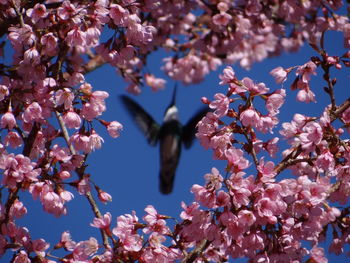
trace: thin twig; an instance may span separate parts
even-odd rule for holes
[[[181,262],[184,263],[190,263],[194,262],[197,258],[201,256],[201,255],[204,251],[209,245],[210,243],[207,239],[203,239],[196,248],[189,253],[187,255]]]

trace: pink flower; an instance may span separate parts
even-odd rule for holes
[[[210,208],[215,208],[216,201],[216,197],[214,189],[208,189],[202,186],[195,184],[191,187],[191,191],[195,196],[196,201],[200,203],[204,206]]]
[[[90,136],[89,137],[89,152],[94,151],[97,149],[100,149],[102,147],[102,143],[104,142],[103,138],[96,133],[95,130],[92,130],[92,132]]]
[[[54,34],[50,32],[41,37],[40,42],[42,45],[42,55],[53,56],[57,55],[58,51],[58,39]]]
[[[73,256],[76,261],[84,261],[86,262],[90,256],[94,255],[97,251],[99,247],[98,243],[96,239],[91,237],[89,240],[78,242],[80,243],[77,243],[73,251]]]
[[[59,145],[55,144],[50,152],[50,157],[52,157],[59,161],[66,162],[68,162],[72,157],[69,152],[68,148],[61,148]]]
[[[209,106],[211,109],[215,109],[214,114],[218,117],[216,118],[220,118],[226,115],[228,111],[229,107],[229,102],[230,104],[229,98],[225,95],[221,93],[218,93],[214,95],[215,100],[210,103]]]
[[[16,263],[31,263],[31,261],[28,256],[26,252],[22,250],[20,251],[19,252],[15,258],[13,262]]]
[[[20,218],[24,216],[27,212],[27,210],[23,203],[16,199],[12,205],[10,209],[10,218],[13,219],[16,217],[16,218]]]
[[[321,263],[328,263],[328,261],[326,257],[325,256],[324,249],[316,246],[315,246],[310,250],[310,254],[311,258],[314,262]]]
[[[81,179],[79,180],[78,185],[78,190],[79,194],[84,195],[91,191],[89,176],[87,176],[89,175],[85,176]]]
[[[0,101],[2,101],[5,97],[9,95],[9,91],[8,87],[4,85],[0,85]]]
[[[64,104],[64,108],[67,110],[71,108],[72,107],[72,103],[74,99],[74,94],[67,88],[63,88],[65,89],[61,89],[56,92],[55,97],[57,105],[61,105]]]
[[[93,223],[89,224],[92,226],[101,229],[109,229],[111,223],[112,217],[110,213],[108,212],[101,217],[103,218],[94,218]]]
[[[252,95],[259,95],[267,93],[269,90],[270,89],[266,87],[264,83],[260,83],[256,84],[250,78],[246,77],[242,79],[242,82],[243,84]]]
[[[281,67],[278,67],[274,69],[269,73],[275,78],[276,83],[282,83],[286,81],[287,77],[287,76],[289,72],[285,70],[285,69]]]
[[[140,251],[142,248],[142,241],[141,237],[137,234],[135,230],[135,226],[138,222],[138,218],[136,216],[134,211],[132,215],[128,214],[121,216],[120,215],[117,219],[117,227],[113,228],[112,232],[115,235],[119,238],[122,243],[125,250],[130,251]]]
[[[249,162],[248,160],[244,158],[244,153],[242,150],[238,149],[232,147],[225,151],[225,156],[227,159],[229,163],[229,164],[234,166],[240,170],[243,170],[249,167]]]
[[[85,135],[78,133],[74,133],[70,138],[70,142],[73,143],[74,146],[77,151],[82,151],[86,153],[89,153],[91,150],[90,146],[89,148],[90,141],[89,137]]]
[[[276,174],[274,170],[275,166],[273,162],[271,161],[269,161],[265,163],[263,158],[261,158],[259,164],[257,168],[258,170],[261,174],[260,180],[265,183],[275,181],[274,178]]]
[[[123,125],[121,124],[117,121],[114,121],[110,122],[107,126],[107,130],[109,134],[112,138],[116,138],[120,136],[120,135],[119,131],[123,129]]]
[[[301,66],[299,66],[296,72],[296,75],[301,77],[302,82],[307,83],[310,81],[311,77],[311,75],[316,75],[316,71],[317,67],[315,63],[311,61],[310,61],[305,64]]]
[[[112,196],[106,192],[101,190],[100,188],[98,191],[98,197],[100,201],[104,203],[109,202],[113,201],[112,200]]]
[[[260,120],[260,118],[257,112],[252,108],[248,108],[240,114],[240,119],[243,125],[245,126],[249,126],[258,127]]]
[[[308,122],[304,127],[302,132],[299,137],[300,141],[302,145],[302,148],[308,151],[312,151],[314,148],[314,146],[318,145],[321,141],[323,136],[323,132],[321,127],[318,123],[314,122]]]
[[[269,112],[269,114],[273,116],[279,113],[279,109],[284,103],[286,95],[286,93],[284,89],[279,89],[267,97],[266,104],[266,108]]]
[[[21,146],[23,143],[23,141],[21,137],[17,132],[11,131],[10,133],[9,131],[4,140],[4,143],[7,147],[8,145],[13,148],[17,148]]]
[[[67,20],[73,16],[75,13],[76,15],[76,10],[75,6],[68,1],[64,1],[61,6],[61,7],[58,8],[57,13],[60,19],[61,18],[63,20]]]
[[[160,78],[156,78],[154,75],[150,74],[145,74],[145,78],[146,84],[152,88],[152,91],[156,91],[161,90],[165,88],[166,81],[165,80]]]
[[[81,124],[81,119],[79,115],[75,112],[72,110],[71,110],[64,114],[63,119],[64,123],[66,124],[67,128],[72,128],[79,129]]]
[[[277,142],[278,144],[279,138],[277,137],[273,137],[275,138],[271,139],[265,143],[264,147],[270,156],[274,158],[275,157],[277,152],[278,152],[278,147]]]
[[[113,5],[111,5],[109,16],[111,17],[115,25],[120,26],[127,26],[127,24],[129,12],[128,10],[117,4]]]
[[[321,155],[318,156],[316,161],[315,163],[316,167],[322,171],[326,172],[330,172],[334,170],[335,165],[335,161],[333,155],[329,150],[324,150]]]
[[[220,12],[220,13],[213,16],[212,19],[213,23],[218,26],[225,26],[229,23],[232,18],[233,17],[225,12]]]
[[[299,91],[297,95],[297,99],[298,101],[307,103],[312,102],[316,102],[315,99],[315,94],[309,89],[303,89]]]
[[[16,121],[14,116],[12,112],[8,111],[1,117],[0,124],[2,128],[7,128],[11,130],[16,126]]]
[[[38,255],[42,256],[40,257],[45,257],[45,253],[44,251],[48,249],[50,247],[49,243],[46,243],[44,239],[38,239],[36,240],[32,240],[32,244],[34,252]],[[48,263],[50,263],[49,261]]]
[[[170,229],[166,226],[166,221],[163,219],[169,218],[166,216],[160,215],[155,209],[152,205],[148,205],[145,209],[146,213],[148,214],[143,217],[143,220],[147,223],[147,227],[143,229],[143,232],[146,233],[156,232],[163,235],[164,234],[168,234],[170,233]]]
[[[223,75],[220,75],[219,77],[221,80],[220,85],[229,84],[234,82],[238,80],[237,79],[235,75],[235,73],[232,67],[228,66],[223,70]]]
[[[211,173],[205,174],[204,179],[205,177],[206,183],[207,184],[212,188],[216,189],[214,190],[219,190],[222,186],[223,178],[217,169],[218,168],[213,167],[211,170]]]
[[[40,63],[40,56],[38,50],[34,47],[28,49],[24,52],[23,61],[24,62],[28,64],[30,64],[34,66]]]
[[[22,115],[23,120],[28,123],[30,123],[30,122],[42,119],[42,109],[40,105],[36,102],[33,102],[26,108]]]
[[[85,46],[86,42],[86,32],[84,32],[80,30],[77,28],[70,30],[67,34],[66,40],[67,44],[67,45],[72,46]]]
[[[56,246],[61,247],[63,247],[69,251],[73,251],[73,250],[76,245],[77,244],[73,241],[72,241],[70,233],[67,231],[66,231],[62,233],[60,241]]]

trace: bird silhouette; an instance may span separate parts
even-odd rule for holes
[[[180,159],[182,144],[183,143],[186,149],[190,148],[195,137],[196,125],[209,110],[207,107],[203,107],[183,126],[180,122],[178,116],[178,110],[175,104],[176,96],[176,86],[173,93],[172,100],[165,113],[162,125],[159,125],[139,104],[129,97],[125,95],[120,96],[122,102],[138,127],[144,135],[151,146],[156,146],[159,140],[160,148],[160,162],[159,185],[159,189],[162,194],[169,194],[172,192],[176,170]]]

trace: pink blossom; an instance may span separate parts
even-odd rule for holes
[[[129,13],[127,9],[125,9],[121,6],[117,4],[113,5],[111,5],[110,12],[109,14],[115,24],[119,26],[127,26],[128,17]]]
[[[242,79],[242,82],[243,84],[252,95],[257,95],[266,94],[269,90],[270,89],[266,87],[264,83],[260,83],[256,84],[250,78],[246,77]]]
[[[208,185],[209,186],[215,189],[215,190],[219,190],[222,186],[223,178],[219,172],[217,168],[213,167],[211,170],[211,173],[205,174],[204,179],[205,177],[206,182]]]
[[[301,76],[301,78],[302,82],[307,83],[310,81],[311,77],[311,75],[316,75],[316,71],[317,67],[315,63],[311,61],[310,61],[305,64],[301,66],[298,67],[296,73],[297,76]]]
[[[315,99],[315,94],[309,89],[303,89],[299,91],[297,95],[297,99],[298,101],[307,103],[312,102],[316,102]]]
[[[15,258],[13,262],[16,263],[31,263],[31,261],[28,256],[26,252],[22,250],[21,250]]]
[[[7,128],[11,130],[16,126],[16,121],[14,116],[12,112],[8,111],[1,117],[0,124],[2,128]]]
[[[220,85],[229,84],[234,82],[238,80],[237,79],[235,75],[235,73],[232,67],[228,66],[223,70],[223,75],[221,75],[219,76],[221,80]]]
[[[49,32],[41,37],[40,42],[42,45],[42,55],[53,56],[57,55],[58,49],[58,39],[53,33]]]
[[[59,161],[66,162],[68,162],[71,158],[72,156],[70,154],[68,149],[66,148],[61,148],[59,145],[55,144],[52,148],[51,152],[50,153],[50,157],[52,157]]]
[[[213,189],[208,189],[202,186],[195,184],[191,187],[191,191],[195,196],[196,201],[200,203],[204,206],[210,208],[215,208],[216,199],[215,192],[214,193]]]
[[[7,86],[5,85],[0,85],[0,101],[2,101],[5,97],[9,95],[9,90]]]
[[[240,170],[243,170],[249,167],[249,162],[248,160],[244,158],[244,153],[242,150],[238,149],[232,147],[232,148],[229,149],[225,151],[225,156],[230,164],[234,166]]]
[[[112,196],[106,192],[101,190],[100,188],[98,191],[98,197],[100,201],[104,203],[109,202],[113,201],[112,200]]]
[[[89,224],[92,226],[101,229],[109,229],[111,223],[112,217],[110,213],[108,212],[101,217],[103,218],[94,218],[93,223]]]
[[[148,205],[145,209],[146,213],[148,214],[143,217],[143,220],[147,223],[147,227],[143,229],[143,232],[146,233],[156,232],[163,235],[164,234],[168,234],[170,233],[170,229],[166,226],[166,222],[164,219],[168,218],[168,217],[158,214],[158,213],[152,205]]]
[[[149,85],[152,89],[158,87],[158,89],[163,89],[166,82],[165,80],[159,78],[155,78],[154,75],[150,74],[145,74],[146,80],[147,85]],[[136,52],[135,48],[131,45],[126,45],[125,47],[120,50],[120,58],[125,60],[128,61],[133,59],[136,53]],[[147,78],[147,76],[151,76],[148,84]]]
[[[218,93],[214,95],[215,100],[210,103],[209,106],[211,109],[215,109],[214,114],[218,117],[216,118],[220,118],[226,115],[228,111],[230,102],[228,97],[221,93]]]
[[[38,240],[33,240],[32,243],[33,249],[36,254],[42,256],[40,257],[45,257],[45,253],[44,251],[48,249],[51,246],[47,243],[46,243],[44,239],[36,239]]]
[[[260,118],[257,112],[252,108],[248,108],[240,114],[240,119],[243,125],[246,126],[251,126],[256,127],[259,125],[260,119]]]
[[[64,108],[67,110],[71,108],[72,107],[72,103],[74,99],[74,94],[72,93],[70,89],[66,88],[62,89],[61,89],[56,92],[55,97],[57,105],[61,105],[64,104]]]
[[[254,224],[256,220],[256,216],[255,218],[254,213],[248,210],[240,210],[237,217],[238,221],[239,224],[245,226],[250,226]]]
[[[89,138],[89,152],[94,151],[97,149],[100,149],[102,147],[102,143],[104,142],[103,138],[97,134],[93,129]]]
[[[26,13],[32,20],[32,21],[34,24],[38,22],[39,20],[40,19],[46,17],[48,15],[48,11],[47,13],[45,5],[41,4],[37,4],[32,8],[28,9]]]
[[[74,146],[77,151],[82,151],[86,153],[90,152],[91,150],[90,144],[90,140],[88,136],[82,134],[76,133],[70,137],[70,142],[73,143]]]
[[[335,161],[333,156],[330,151],[326,150],[327,151],[322,152],[322,154],[318,156],[316,161],[315,163],[317,168],[320,169],[325,172],[332,172],[335,166]]]
[[[86,261],[88,258],[96,253],[99,247],[96,239],[91,237],[89,240],[78,242],[80,243],[77,243],[73,251],[73,256],[75,260],[80,261]]]
[[[112,138],[116,138],[120,136],[120,135],[119,131],[123,129],[123,125],[116,121],[114,121],[110,122],[107,126],[107,130],[109,134]]]
[[[20,218],[27,214],[27,209],[22,202],[21,202],[17,199],[16,199],[10,209],[10,216],[13,220],[16,216],[16,218]]]
[[[61,171],[59,174],[59,178],[62,180],[68,179],[72,176],[71,175],[68,171]]]
[[[30,122],[42,119],[42,109],[40,105],[36,102],[34,102],[27,106],[27,107],[24,112],[23,111],[22,117],[25,122],[30,123]]]
[[[266,104],[266,108],[272,116],[273,116],[279,113],[279,108],[284,104],[286,93],[284,89],[279,89],[267,97]]]
[[[308,122],[304,127],[302,132],[299,137],[302,145],[302,148],[307,150],[310,151],[317,145],[321,142],[323,135],[322,129],[320,125],[318,123],[314,122]]]
[[[77,244],[73,241],[72,240],[70,233],[67,231],[66,231],[62,233],[60,241],[58,245],[55,246],[62,247],[63,247],[69,251],[73,251],[73,250],[76,245]]]
[[[324,253],[324,249],[316,246],[314,246],[310,251],[310,255],[312,259],[313,260],[318,263],[326,263],[328,262],[327,258],[326,258]]]
[[[66,124],[67,128],[72,128],[79,129],[81,124],[81,119],[77,113],[72,110],[71,110],[64,114],[63,119],[64,123]]]
[[[279,142],[279,138],[278,137],[274,137],[274,138],[266,142],[265,146],[264,146],[266,150],[271,157],[275,157],[277,152],[278,152],[278,147],[277,143]]]
[[[38,50],[34,47],[28,49],[24,52],[23,61],[23,62],[28,63],[26,64],[36,65],[40,63],[40,56]]]
[[[156,78],[154,75],[150,74],[145,74],[145,78],[146,84],[152,88],[152,91],[156,91],[161,90],[165,88],[166,81],[165,80],[160,78]]]
[[[285,70],[285,69],[281,67],[278,67],[274,69],[269,73],[275,78],[276,83],[282,83],[286,81],[287,77],[287,76],[289,72]]]
[[[64,1],[61,6],[60,8],[59,6],[57,13],[59,17],[63,20],[67,20],[73,16],[76,12],[76,10],[75,6],[68,1]]]
[[[79,179],[78,186],[78,190],[79,194],[84,195],[91,191],[90,183],[89,178],[89,176],[87,175],[85,176],[80,180]]]
[[[84,32],[80,30],[77,28],[70,30],[67,34],[66,40],[67,44],[67,45],[72,46],[84,46],[86,43],[86,32]]]
[[[233,17],[225,12],[220,12],[220,13],[213,16],[212,19],[213,23],[218,26],[227,26],[230,21],[232,18]]]
[[[141,237],[137,234],[135,230],[135,226],[138,222],[138,218],[136,216],[134,211],[132,215],[128,214],[127,215],[119,216],[117,219],[117,227],[113,228],[112,232],[115,235],[119,238],[122,243],[125,250],[130,251],[134,251],[136,252],[141,250],[142,246],[142,241]]]
[[[276,174],[274,170],[275,166],[273,162],[271,161],[269,161],[265,163],[263,158],[261,158],[257,167],[257,168],[261,175],[260,180],[265,183],[267,182],[271,182],[275,181],[274,178],[276,175]]]
[[[8,133],[5,138],[4,143],[6,146],[10,145],[10,147],[14,148],[14,149],[19,147],[22,146],[23,142],[22,138],[21,137],[17,132],[12,131]]]

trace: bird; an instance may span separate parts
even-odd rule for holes
[[[200,108],[186,124],[182,125],[178,116],[178,109],[175,104],[176,100],[176,87],[175,87],[170,105],[166,108],[162,125],[160,125],[153,119],[151,115],[144,110],[138,103],[126,95],[121,95],[120,98],[126,109],[133,119],[136,124],[147,140],[149,145],[156,146],[159,140],[160,161],[159,184],[159,189],[162,194],[166,195],[172,192],[176,172],[181,154],[182,143],[187,150],[192,146],[195,136],[197,123],[204,117],[209,110],[205,107]]]

